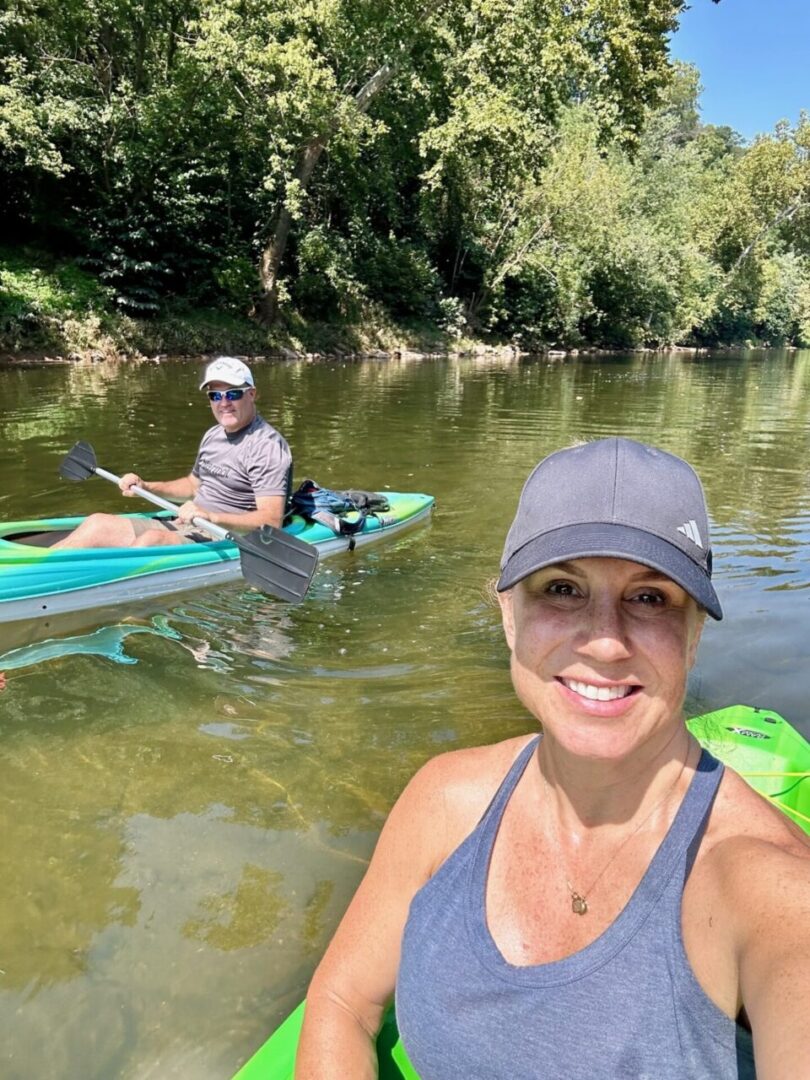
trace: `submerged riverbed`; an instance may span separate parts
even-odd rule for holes
[[[702,475],[713,516],[716,580],[727,619],[707,627],[690,687],[691,713],[739,701],[775,708],[810,736],[806,702],[810,696],[810,353],[756,353],[714,357],[642,356],[590,359],[283,362],[256,365],[261,410],[290,439],[299,480],[309,475],[328,486],[427,491],[438,500],[433,522],[380,545],[323,562],[306,603],[291,609],[239,584],[53,627],[29,645],[0,635],[0,666],[9,680],[0,697],[0,814],[5,888],[0,896],[0,1071],[4,1078],[228,1078],[298,999],[364,867],[387,810],[415,767],[440,750],[502,738],[530,728],[509,686],[506,652],[489,586],[525,474],[543,454],[575,440],[623,433],[684,455]],[[58,462],[77,439],[92,441],[103,467],[164,479],[188,471],[210,414],[197,388],[197,363],[0,368],[0,519],[11,520],[137,507],[101,479],[73,486],[57,479]]]

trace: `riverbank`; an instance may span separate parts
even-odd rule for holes
[[[160,314],[140,319],[116,309],[112,291],[72,260],[55,260],[41,253],[0,248],[0,360],[7,362],[62,362],[116,359],[152,359],[169,356],[223,353],[288,358],[332,356],[342,357],[445,354],[453,349],[509,349],[508,343],[468,340],[430,323],[394,323],[380,307],[369,305],[361,320],[352,324],[306,320],[294,313],[268,330],[244,313],[176,301],[163,304]]]
[[[209,307],[193,307],[179,300],[165,304],[158,315],[140,319],[116,310],[112,291],[71,260],[55,260],[39,253],[0,248],[0,361],[6,363],[79,362],[117,359],[154,360],[169,356],[196,356],[221,353],[255,357],[293,359],[420,358],[439,355],[546,355],[555,359],[583,354],[607,355],[617,352],[705,351],[688,342],[604,348],[580,342],[533,342],[530,349],[519,341],[467,336],[427,321],[394,322],[381,306],[368,304],[359,320],[349,323],[309,321],[294,312],[268,330],[243,313]],[[748,341],[718,346],[730,349],[761,347],[766,343]]]

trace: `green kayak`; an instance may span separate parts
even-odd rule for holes
[[[68,517],[0,524],[0,624],[39,618],[136,601],[240,579],[241,573],[238,547],[227,539],[172,546],[136,548],[52,549],[50,545],[81,523],[82,517]],[[336,533],[322,524],[294,516],[283,531],[314,545],[323,557],[390,536],[429,518],[435,499],[425,494],[384,492],[390,509],[367,515],[362,528],[350,538]],[[171,515],[163,512],[125,515],[134,518],[164,518]],[[347,514],[349,522],[358,515]]]
[[[771,800],[810,834],[810,744],[785,720],[775,712],[747,706],[736,705],[688,720],[688,727],[709,752],[736,770],[758,791]],[[239,1071],[233,1080],[292,1080],[296,1050],[305,1007],[302,1002]],[[380,1080],[419,1080],[398,1037],[393,1007],[387,1014],[377,1042]]]

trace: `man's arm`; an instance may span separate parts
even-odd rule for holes
[[[188,500],[193,499],[199,489],[200,479],[192,474],[170,481],[145,481],[137,474],[130,472],[121,477],[119,484],[123,494],[131,498],[136,494],[130,489],[134,486],[138,486],[155,494],[171,500]]]
[[[225,528],[246,532],[266,525],[281,526],[285,509],[285,496],[279,495],[256,498],[257,510],[244,513],[234,513],[201,509],[191,500],[179,508],[178,515],[180,520],[189,522],[196,516],[210,521]]]

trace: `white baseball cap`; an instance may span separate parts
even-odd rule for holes
[[[252,374],[248,366],[238,358],[227,356],[219,356],[210,362],[206,368],[200,386],[202,390],[208,383],[216,381],[227,383],[236,386],[246,385],[251,387],[255,386]]]

